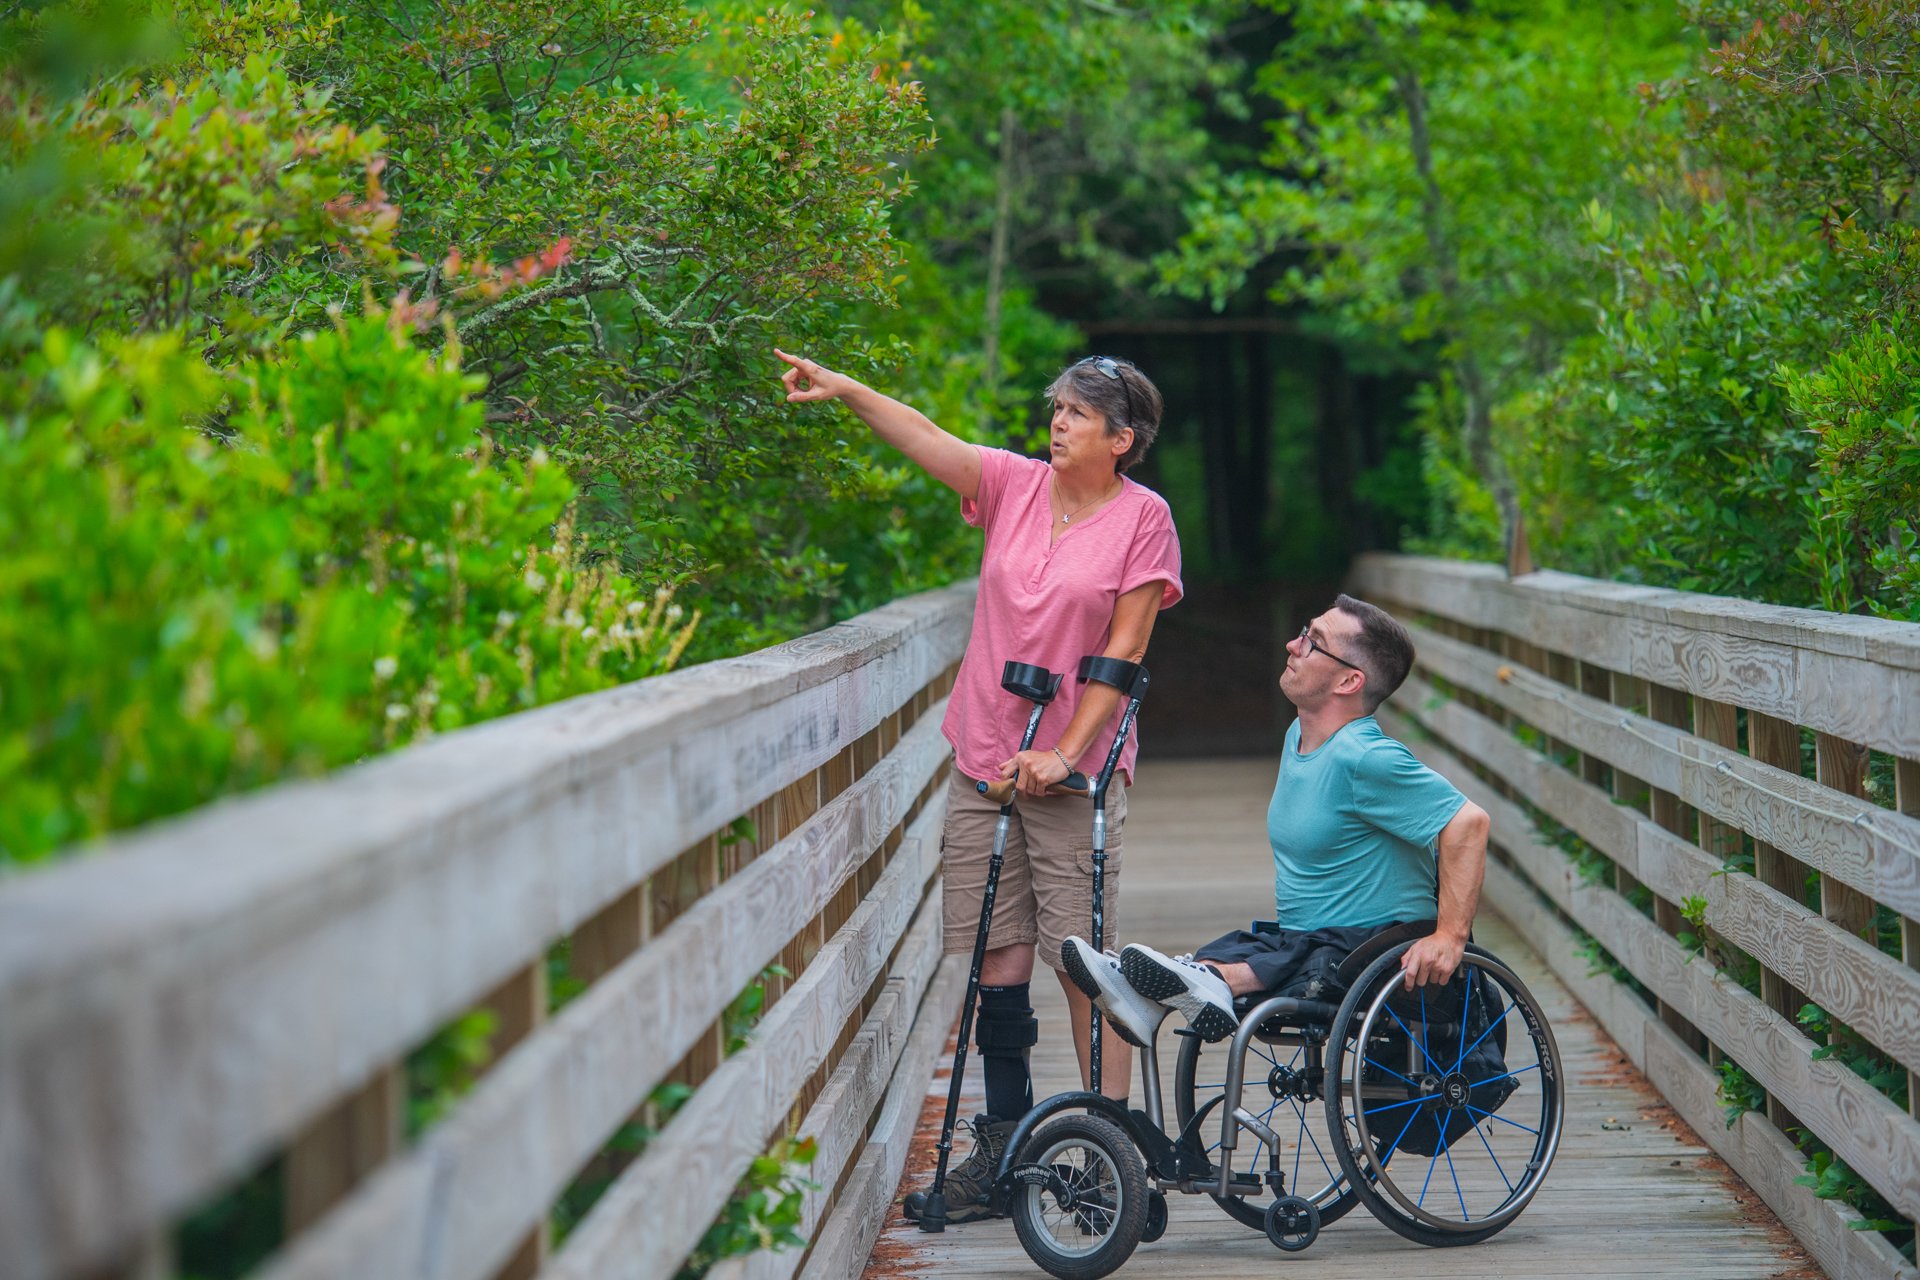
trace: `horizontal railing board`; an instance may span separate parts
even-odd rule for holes
[[[1523,811],[1494,792],[1439,743],[1408,738],[1408,744],[1418,758],[1442,774],[1493,817],[1493,839],[1547,897],[1619,959],[1634,976],[1724,1050],[1797,1115],[1904,1216],[1920,1216],[1920,1124],[1836,1060],[1813,1060],[1813,1045],[1784,1017],[1704,962],[1697,963],[1675,941],[1610,888],[1581,884],[1568,856],[1539,837]],[[1385,707],[1390,732],[1403,727],[1401,718]]]
[[[865,1148],[871,1122],[898,1068],[924,994],[908,990],[901,979],[891,978],[854,1042],[803,1119],[797,1132],[816,1141],[816,1153],[807,1175],[814,1185],[804,1192],[796,1232],[811,1241],[831,1209],[834,1189]],[[801,1266],[805,1250],[761,1250],[733,1262],[728,1275],[756,1280],[786,1280]],[[938,839],[925,842],[937,863]]]
[[[806,1280],[855,1280],[863,1273],[870,1251],[892,1206],[937,1061],[948,1048],[967,983],[969,957],[954,954],[943,961],[922,1002],[908,1042],[869,1139],[828,1220],[822,1226],[799,1274]]]
[[[34,1277],[99,1266],[248,1167],[318,1111],[352,1089],[681,850],[854,743],[960,656],[971,621],[971,583],[899,602],[801,641],[475,726],[313,783],[281,786],[124,836],[93,856],[0,882],[0,1165],[0,1234],[20,1275]]]
[[[1507,582],[1494,567],[1412,557],[1364,556],[1354,572],[1358,589],[1474,627],[1490,629],[1613,670],[1718,701],[1741,706],[1908,758],[1920,758],[1920,626],[1579,578],[1558,573],[1537,573]]]
[[[1536,729],[1677,797],[1715,818],[1734,825],[1910,917],[1920,917],[1920,820],[1873,804],[1579,692],[1485,650],[1421,628],[1416,633],[1420,665],[1464,690],[1495,701]]]
[[[698,1242],[753,1159],[760,1155],[798,1093],[827,1055],[847,1019],[887,961],[883,951],[867,965],[848,960],[822,966],[817,960],[764,1018],[749,1046],[720,1066],[649,1145],[644,1155],[619,1176],[569,1239],[546,1275],[551,1280],[644,1280],[672,1274]],[[901,944],[893,968],[908,999],[917,1004],[941,959],[941,923],[938,899],[926,901]]]
[[[1818,1199],[1810,1188],[1795,1183],[1806,1161],[1760,1112],[1746,1112],[1727,1125],[1717,1094],[1718,1077],[1643,1003],[1609,975],[1591,973],[1574,936],[1523,877],[1495,861],[1488,866],[1484,897],[1534,948],[1682,1118],[1759,1194],[1834,1280],[1916,1280],[1920,1275],[1879,1233],[1853,1229],[1862,1217],[1840,1201]]]
[[[1920,1067],[1920,973],[1747,874],[1726,871],[1716,859],[1627,806],[1611,803],[1606,794],[1515,739],[1508,731],[1462,704],[1441,697],[1415,676],[1394,697],[1420,709],[1420,720],[1467,756],[1487,765],[1526,795],[1530,803],[1568,827],[1666,900],[1679,905],[1695,895],[1707,901],[1706,923],[1903,1064]]]
[[[436,1278],[490,1276],[546,1214],[555,1196],[756,975],[822,910],[886,836],[949,753],[935,716],[927,715],[874,768],[795,831],[695,903],[660,934],[609,972],[500,1063],[452,1115],[403,1158],[371,1179],[268,1269],[265,1280],[413,1276],[428,1258]],[[917,908],[927,874],[923,820],[915,822],[913,844],[903,846],[888,874],[814,963],[832,964],[894,944]]]
[[[1771,604],[1737,598],[1597,579],[1545,569],[1511,579],[1500,565],[1390,553],[1367,553],[1358,558],[1353,575],[1356,587],[1426,608],[1428,599],[1447,606],[1428,610],[1452,617],[1459,610],[1469,611],[1460,621],[1503,632],[1517,607],[1540,600],[1577,607],[1609,618],[1671,623],[1689,629],[1706,630],[1920,671],[1920,642],[1914,624],[1893,619]],[[1605,626],[1588,620],[1594,630]]]

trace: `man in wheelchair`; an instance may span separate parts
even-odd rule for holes
[[[1063,943],[1064,972],[1095,1002],[1119,1036],[1138,1047],[1150,1039],[1167,1006],[1183,1013],[1194,1032],[1207,1041],[1224,1040],[1239,1026],[1234,997],[1288,995],[1316,1001],[1338,1001],[1340,962],[1371,939],[1418,937],[1401,959],[1405,988],[1446,985],[1460,966],[1477,906],[1485,867],[1489,816],[1382,730],[1371,713],[1403,682],[1415,660],[1408,630],[1380,608],[1342,594],[1333,607],[1312,620],[1292,642],[1280,685],[1299,713],[1288,733],[1267,819],[1275,867],[1276,920],[1219,937],[1188,956],[1170,956],[1138,943],[1104,954],[1076,936]]]
[[[1166,1192],[1201,1194],[1285,1251],[1307,1249],[1322,1227],[1360,1205],[1402,1237],[1433,1248],[1478,1243],[1512,1223],[1541,1185],[1559,1143],[1563,1097],[1559,1056],[1541,1009],[1516,973],[1469,940],[1486,868],[1489,816],[1382,731],[1372,713],[1405,679],[1416,658],[1408,631],[1381,609],[1343,595],[1293,640],[1280,684],[1299,712],[1288,733],[1268,816],[1277,916],[1175,957],[1138,943],[1104,953],[1076,936],[1062,943],[1063,970],[1125,1040],[1139,1048],[1145,1107],[1129,1109],[1093,1093],[1061,1093],[1038,1105],[1012,1137],[994,1181],[1026,1253],[1059,1280],[1098,1280],[1167,1228]],[[1170,1095],[1160,1091],[1158,1032],[1170,1009],[1186,1016]]]

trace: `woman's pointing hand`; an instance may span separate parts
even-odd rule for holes
[[[814,361],[792,355],[775,348],[775,354],[790,366],[781,377],[787,393],[786,398],[789,403],[804,403],[838,398],[857,384],[851,379],[827,369]]]

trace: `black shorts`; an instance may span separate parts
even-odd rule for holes
[[[1195,952],[1194,959],[1219,964],[1246,963],[1262,985],[1265,996],[1282,995],[1311,1000],[1335,1002],[1341,989],[1334,973],[1341,961],[1368,939],[1399,923],[1362,927],[1333,927],[1304,932],[1285,932],[1272,922],[1258,921],[1247,931],[1235,931],[1209,942]]]

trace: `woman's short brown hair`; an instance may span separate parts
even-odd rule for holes
[[[1044,393],[1049,402],[1070,398],[1102,414],[1109,436],[1130,427],[1135,435],[1132,444],[1116,463],[1116,471],[1125,472],[1142,459],[1156,437],[1163,410],[1163,399],[1155,384],[1131,362],[1113,357],[1097,356],[1084,358],[1066,368],[1048,385]]]

